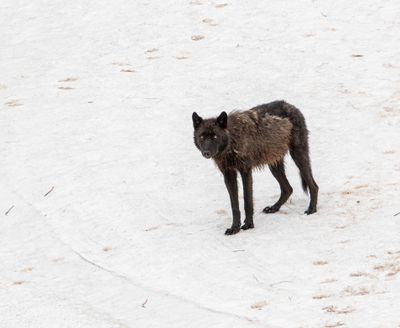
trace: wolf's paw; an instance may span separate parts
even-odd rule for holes
[[[233,227],[232,227],[228,229],[225,231],[225,235],[232,235],[238,233],[240,230],[240,226],[235,226]]]
[[[274,213],[278,211],[279,211],[280,207],[279,207],[275,205],[271,206],[268,206],[263,209],[263,212],[268,214],[270,213]]]
[[[308,215],[312,214],[316,212],[317,212],[316,208],[313,208],[309,207],[304,213]]]
[[[252,229],[254,228],[254,224],[252,223],[246,223],[245,221],[244,225],[242,225],[241,229],[244,230]]]

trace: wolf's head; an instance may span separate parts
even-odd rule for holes
[[[201,151],[202,155],[206,158],[212,158],[214,157],[225,149],[229,142],[229,135],[227,129],[228,120],[228,116],[226,112],[222,112],[217,118],[206,119],[202,119],[195,111],[192,115],[193,124],[194,128],[194,142],[197,148]]]

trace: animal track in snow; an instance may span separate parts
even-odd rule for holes
[[[397,275],[400,271],[400,251],[387,251],[386,254],[384,262],[373,267],[374,270],[381,273],[385,273],[387,278],[391,279]]]
[[[345,323],[341,321],[340,321],[333,323],[329,323],[325,324],[325,328],[332,328],[341,327],[345,325]]]
[[[70,77],[57,81],[60,82],[74,82],[78,80],[78,78],[76,77]]]
[[[110,246],[105,246],[103,249],[104,252],[108,252],[112,250],[112,247]]]
[[[375,279],[378,278],[374,275],[369,273],[363,272],[357,271],[359,272],[356,272],[350,273],[350,277],[358,278],[359,277],[366,277]]]
[[[382,118],[390,118],[395,116],[399,116],[400,115],[399,110],[395,110],[394,108],[385,106],[387,107],[382,108],[384,109],[377,114]]]
[[[355,287],[347,286],[342,292],[343,295],[350,296],[361,296],[370,294],[370,291],[365,287],[353,288]]]
[[[218,25],[214,20],[209,18],[206,18],[202,20],[202,22],[210,26],[216,26]]]
[[[316,295],[315,295],[311,298],[317,300],[329,298],[332,296],[328,294],[318,294]]]
[[[228,212],[226,210],[222,209],[218,210],[215,212],[219,215],[223,216],[227,216],[228,214]]]
[[[157,48],[152,48],[147,50],[146,49],[145,54],[154,53],[152,52],[157,52],[160,50]]]
[[[112,65],[117,66],[132,66],[128,63],[118,62],[113,62]]]
[[[387,63],[383,64],[383,67],[391,69],[400,69],[400,66],[394,65],[390,63]]]
[[[338,281],[336,280],[338,279],[331,278],[327,278],[329,279],[326,279],[320,282],[320,284],[330,284]]]
[[[60,84],[62,85],[58,86],[58,89],[63,90],[70,90],[75,89],[69,85],[69,83],[77,81],[79,79],[76,77],[67,77],[67,78],[59,80],[58,79],[58,83],[62,83]]]
[[[330,305],[321,309],[327,313],[345,314],[347,314],[351,313],[355,311],[355,309],[350,307],[338,308],[338,307],[334,305]]]
[[[204,36],[200,35],[193,35],[191,38],[191,40],[195,41],[199,41],[205,38]]]
[[[23,269],[20,271],[25,273],[33,271],[33,267],[28,267]]]
[[[147,231],[145,232],[156,230],[160,228],[160,226],[154,226],[147,228],[143,231]]]
[[[63,90],[72,90],[75,88],[68,86],[59,86],[58,89]]]
[[[20,280],[22,281],[15,281],[14,280],[13,285],[21,285],[26,283],[26,281],[24,281]]]
[[[120,72],[128,73],[132,73],[137,72],[135,70],[131,69],[121,69]]]
[[[199,6],[197,5],[202,5],[202,2],[197,0],[192,0],[194,1],[190,1],[189,4],[192,5]]]
[[[183,53],[174,57],[179,60],[189,59],[190,57],[190,53]]]
[[[5,103],[5,105],[7,105],[9,107],[14,107],[23,106],[23,103],[19,102],[21,101],[17,99],[12,99],[14,100],[11,100]]]
[[[151,60],[160,58],[160,57],[155,55],[158,53],[159,49],[157,48],[152,48],[147,50],[146,49],[145,54],[147,59]]]
[[[255,303],[250,306],[253,309],[261,310],[263,308],[268,305],[267,301],[263,300],[264,301],[260,301]]]

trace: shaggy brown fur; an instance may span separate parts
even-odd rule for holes
[[[242,229],[254,228],[253,218],[252,169],[268,165],[273,175],[277,179],[281,189],[281,195],[278,201],[272,206],[268,206],[262,210],[266,213],[273,213],[279,210],[282,204],[286,202],[293,190],[286,177],[284,167],[284,157],[288,150],[299,169],[304,191],[309,189],[311,198],[309,207],[305,213],[310,214],[316,212],[318,187],[313,178],[310,164],[308,144],[308,132],[303,115],[297,108],[283,101],[276,101],[271,103],[255,107],[247,111],[241,112],[233,112],[228,115],[223,111],[217,119],[203,119],[193,112],[194,137],[195,145],[202,153],[204,157],[213,159],[223,174],[225,182],[230,196],[233,216],[233,223],[231,228],[226,230],[226,234],[234,234],[240,230],[240,216],[237,185],[237,171],[241,174],[243,182],[246,218]]]
[[[226,132],[230,142],[225,149],[213,158],[218,166],[222,171],[231,168],[239,170],[250,167],[255,168],[260,168],[266,165],[276,165],[285,155],[289,149],[289,144],[291,136],[292,124],[288,119],[269,115],[261,115],[256,111],[250,110],[243,112],[234,112],[229,114],[228,119],[228,123]]]

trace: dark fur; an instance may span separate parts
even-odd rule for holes
[[[204,157],[213,159],[223,174],[226,186],[230,196],[233,218],[232,227],[226,230],[225,234],[234,234],[244,229],[254,228],[253,217],[252,168],[261,168],[268,165],[272,174],[277,180],[280,186],[281,192],[280,198],[274,205],[265,207],[263,213],[275,213],[286,202],[293,190],[285,175],[284,158],[288,150],[299,169],[304,191],[310,190],[310,204],[305,213],[311,214],[317,211],[318,187],[313,177],[309,157],[308,132],[304,117],[296,107],[283,101],[275,101],[267,104],[258,106],[243,112],[233,112],[228,115],[223,111],[218,118],[203,119],[194,112],[192,117],[194,128],[194,141],[196,146],[202,153]],[[243,183],[245,208],[245,224],[241,227],[239,204],[238,198],[237,171],[241,175]]]

